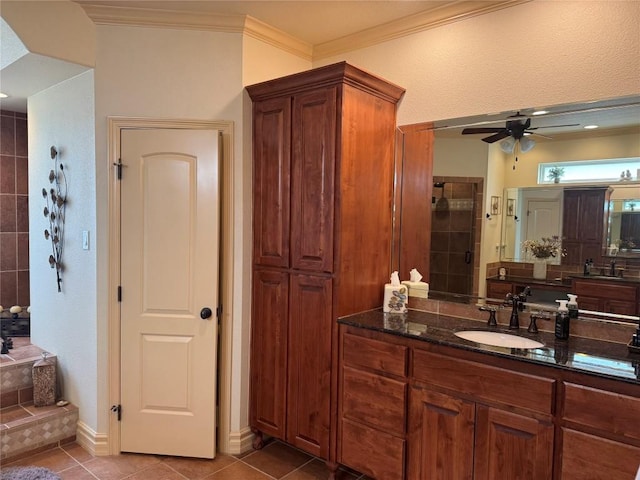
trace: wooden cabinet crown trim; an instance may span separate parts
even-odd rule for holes
[[[298,73],[248,86],[246,88],[252,100],[255,101],[299,92],[337,84],[345,83],[364,90],[388,101],[395,103],[403,96],[405,89],[345,62],[334,64]]]

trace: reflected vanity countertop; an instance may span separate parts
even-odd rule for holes
[[[339,318],[338,322],[342,324],[452,347],[564,369],[610,378],[640,385],[640,354],[630,353],[626,345],[622,344],[578,337],[570,337],[568,341],[557,340],[553,333],[543,332],[536,334],[528,334],[525,326],[517,331],[509,330],[502,326],[488,328],[484,322],[435,314],[411,309],[407,314],[384,314],[381,309],[377,309]],[[493,330],[533,339],[544,343],[544,347],[529,350],[490,346],[458,338],[454,333],[461,330],[475,330]]]
[[[571,285],[570,277],[566,277],[563,279],[547,279],[545,280],[535,279],[531,277],[526,277],[510,276],[508,275],[504,277],[497,276],[487,277],[487,280],[493,280],[516,283],[521,283],[531,285],[541,285],[561,287],[570,287]]]
[[[621,277],[617,276],[597,275],[589,275],[573,274],[566,277],[572,279],[584,279],[598,281],[608,281],[620,283],[625,283],[636,284],[640,285],[640,278],[634,277]]]

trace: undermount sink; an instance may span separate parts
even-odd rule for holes
[[[500,332],[490,331],[469,330],[455,332],[455,335],[463,339],[487,345],[510,348],[523,349],[534,349],[543,347],[545,344],[527,338]]]

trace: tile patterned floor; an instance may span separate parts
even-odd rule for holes
[[[29,465],[45,467],[55,471],[64,480],[274,480],[324,480],[328,478],[328,472],[324,462],[278,441],[272,441],[259,451],[252,451],[240,456],[219,455],[212,460],[137,454],[122,454],[118,456],[94,457],[76,443],[70,443],[1,467],[0,469],[20,465]],[[367,477],[354,472],[341,469],[337,476],[339,480],[367,480]]]

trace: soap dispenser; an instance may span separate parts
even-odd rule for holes
[[[555,337],[562,340],[566,340],[569,338],[570,322],[569,312],[567,306],[568,300],[556,300],[556,302],[560,304],[557,310],[556,316],[555,329]]]
[[[569,299],[567,303],[569,318],[578,318],[579,311],[578,310],[577,295],[573,294],[567,294],[567,295]]]

